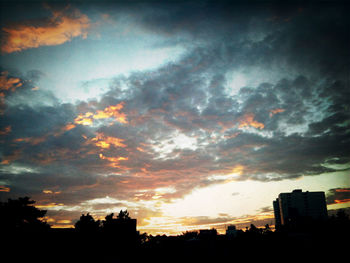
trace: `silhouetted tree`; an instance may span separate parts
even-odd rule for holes
[[[114,219],[113,220],[114,213],[112,213],[108,215],[104,218],[106,219],[102,221],[102,225],[104,229],[108,229],[113,223]]]
[[[335,234],[342,235],[346,233],[349,233],[350,235],[350,221],[349,217],[343,209],[341,209],[337,211],[336,215],[331,216],[328,221],[328,227],[327,225],[328,230],[330,233],[328,234]]]
[[[129,213],[126,209],[125,211],[121,210],[120,209],[119,215],[118,213],[117,219],[124,220],[129,220],[130,218]]]
[[[262,230],[258,228],[253,224],[251,224],[249,230],[248,228],[246,232],[245,232],[248,238],[252,239],[256,240],[255,239],[259,238],[262,232]]]
[[[115,213],[112,213],[110,214],[105,217],[105,221],[107,222],[111,222],[113,218],[114,214]]]
[[[342,221],[344,222],[349,221],[349,215],[347,215],[345,211],[342,209],[341,209],[337,212],[337,216],[336,217],[338,221]]]
[[[141,233],[143,234],[139,234],[138,236],[140,244],[145,244],[149,239],[149,237],[147,233]]]
[[[265,227],[266,228],[262,230],[262,233],[265,235],[271,235],[272,233],[272,231],[268,223],[267,225],[266,223]]]
[[[114,217],[113,219],[114,213],[110,213],[112,214],[108,214],[102,222],[103,231],[108,232],[114,231],[115,229],[115,223],[116,219]]]
[[[88,212],[86,215],[82,214],[80,218],[75,224],[75,229],[80,232],[96,232],[99,230],[100,224],[100,220],[95,221],[95,220]]]
[[[30,197],[21,197],[14,200],[8,198],[8,202],[0,202],[0,228],[4,231],[37,231],[49,229],[50,227],[43,219],[47,211],[38,209],[34,205],[35,201],[30,199]]]
[[[251,224],[249,230],[247,230],[251,233],[254,233],[259,234],[260,232],[260,230],[253,224]]]
[[[126,209],[125,211],[121,210],[116,218],[113,218],[114,214],[115,213],[112,213],[106,216],[104,221],[102,221],[103,231],[110,234],[117,235],[121,235],[132,234],[132,232],[136,232],[136,220],[130,218],[128,211]]]
[[[185,240],[189,240],[193,239],[198,238],[199,232],[197,231],[186,231],[185,233],[184,231],[182,235]]]

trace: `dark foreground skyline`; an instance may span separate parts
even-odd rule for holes
[[[218,235],[217,229],[188,231],[176,236],[159,235],[155,236],[137,232],[135,219],[130,218],[128,211],[120,211],[118,215],[108,214],[103,221],[97,221],[89,214],[82,214],[75,225],[75,229],[52,229],[46,222],[42,221],[46,211],[38,209],[34,206],[35,202],[29,198],[25,197],[0,203],[0,231],[5,242],[1,248],[6,259],[16,263],[25,260],[44,260],[52,262],[122,262],[135,260],[145,262],[180,262],[189,262],[198,261],[202,262],[221,261],[231,261],[234,254],[234,260],[256,260],[267,259],[279,261],[288,254],[288,260],[318,260],[343,258],[342,252],[347,248],[347,238],[350,233],[350,217],[343,209],[327,218],[302,218],[284,225],[273,232],[268,224],[263,228],[258,228],[252,224],[243,231],[230,226],[225,235]]]
[[[99,219],[112,212],[128,209],[132,218],[137,218],[140,231],[155,234],[178,234],[188,230],[215,227],[222,234],[228,224],[262,226],[273,221],[272,200],[280,193],[298,189],[326,192],[328,210],[350,207],[349,74],[349,4],[341,1],[288,1],[287,5],[272,1],[235,2],[227,1],[84,1],[1,1],[0,38],[0,201],[27,195],[37,201],[36,206],[47,211],[47,221],[55,227],[72,227],[82,213],[89,213]]]

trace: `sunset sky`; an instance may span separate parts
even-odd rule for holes
[[[221,233],[230,223],[242,227],[253,223],[257,225],[274,224],[272,202],[281,192],[290,192],[294,189],[326,192],[328,210],[350,207],[350,33],[349,5],[323,3],[278,5],[273,2],[256,1],[247,4],[218,1],[122,1],[116,4],[110,1],[1,1],[0,26],[0,201],[26,196],[37,201],[37,207],[48,210],[46,219],[53,227],[72,227],[81,214],[89,212],[97,219],[103,219],[107,214],[127,208],[132,218],[138,218],[138,231],[154,234],[176,234],[188,230],[216,227]]]

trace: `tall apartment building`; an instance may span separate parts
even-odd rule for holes
[[[280,193],[277,199],[273,203],[274,212],[275,218],[275,224],[277,228],[283,225],[296,224],[302,221],[307,220],[322,220],[327,219],[328,215],[327,214],[326,200],[324,192],[303,192],[299,189],[293,191],[290,193]]]

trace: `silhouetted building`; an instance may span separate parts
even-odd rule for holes
[[[205,230],[200,230],[199,233],[199,238],[202,239],[213,239],[217,237],[217,230],[215,229],[203,229]]]
[[[299,188],[290,193],[280,193],[277,199],[273,203],[275,218],[275,224],[277,228],[283,225],[296,224],[310,220],[323,220],[327,219],[327,211],[325,193],[323,192],[308,192],[310,191],[303,192]]]
[[[236,230],[236,226],[232,225],[231,225],[227,227],[226,232],[226,236],[229,238],[233,238],[237,237],[238,233],[237,228]]]
[[[281,220],[281,213],[279,203],[279,198],[277,198],[274,202],[273,200],[273,205],[275,220],[275,228],[277,228],[281,226],[282,225]]]

